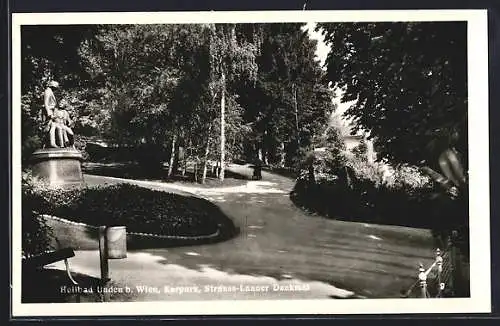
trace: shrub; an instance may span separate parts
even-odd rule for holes
[[[205,200],[193,197],[187,197],[175,194],[152,190],[127,184],[120,185],[49,190],[39,189],[37,203],[40,212],[65,218],[75,221],[97,226],[102,225],[112,226],[117,225],[127,225],[128,231],[169,235],[204,235],[216,232],[219,224],[227,226],[231,223],[216,206]]]
[[[317,153],[304,164],[291,197],[298,205],[321,214],[346,219],[384,224],[390,224],[423,227],[439,227],[446,224],[443,218],[437,220],[436,215],[442,214],[444,206],[432,200],[433,187],[431,181],[416,168],[408,166],[403,166],[394,168],[379,162],[369,162],[364,156],[341,149],[335,148],[328,148],[323,152]],[[310,172],[311,166],[314,173]]]
[[[27,257],[33,255],[41,253],[54,248],[51,245],[51,240],[53,236],[51,228],[47,224],[45,219],[37,213],[36,196],[36,182],[29,173],[23,173],[22,180],[22,254]]]
[[[85,161],[89,160],[90,156],[87,150],[86,149],[86,145],[90,138],[75,134],[74,139],[74,144],[76,149],[81,153],[84,160]]]

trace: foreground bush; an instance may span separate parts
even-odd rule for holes
[[[69,189],[47,190],[41,187],[37,189],[34,204],[40,213],[52,215],[96,226],[103,225],[111,226],[118,225],[126,225],[129,232],[149,233],[166,235],[189,236],[207,235],[215,232],[220,228],[233,229],[232,223],[216,206],[205,200],[193,197],[187,197],[160,191],[155,191],[140,187],[126,184],[98,187],[89,187]]]
[[[51,245],[52,233],[52,229],[46,224],[46,220],[37,213],[36,212],[36,194],[33,183],[33,180],[30,174],[24,173],[22,177],[22,254],[27,257],[41,253],[48,250],[53,249]]]

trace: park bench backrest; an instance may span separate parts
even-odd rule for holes
[[[64,260],[75,256],[74,250],[71,248],[65,248],[61,249],[23,259],[23,267],[34,268],[38,268],[55,262]]]

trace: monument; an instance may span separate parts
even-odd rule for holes
[[[62,100],[58,104],[52,91],[60,86],[57,82],[51,80],[48,84],[44,94],[44,109],[42,117],[43,122],[44,140],[43,148],[35,151],[30,158],[32,174],[51,186],[68,186],[81,185],[83,182],[83,176],[81,166],[83,158],[82,154],[74,147],[74,135],[71,128],[72,122],[66,109],[68,105],[66,101]]]

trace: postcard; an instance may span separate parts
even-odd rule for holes
[[[12,316],[248,315],[449,313],[490,312],[488,69],[487,15],[485,10],[405,10],[303,11],[260,11],[44,13],[12,13]]]

